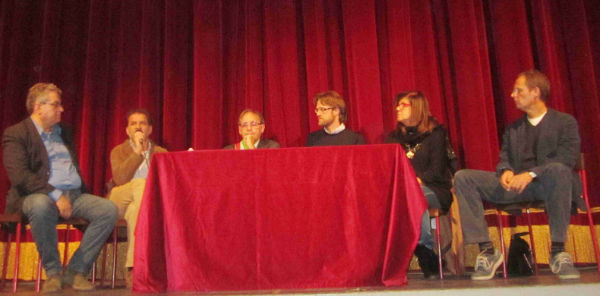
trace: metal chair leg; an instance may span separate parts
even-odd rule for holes
[[[12,240],[12,235],[9,231],[7,238],[7,241],[5,249],[5,253],[4,257],[2,275],[2,283],[0,287],[0,290],[3,290],[5,284],[7,272],[8,266],[7,268],[8,263],[8,259],[10,251],[10,247]]]
[[[92,277],[91,281],[95,286],[96,278],[96,263],[95,261],[92,267]]]
[[[441,241],[440,224],[440,220],[439,215],[438,213],[435,217],[436,227],[436,239],[438,251],[438,259],[439,273],[440,279],[443,279],[443,269],[442,254]]]
[[[15,255],[14,268],[13,279],[12,292],[16,294],[18,279],[20,251],[21,233],[22,223],[20,222],[18,223],[17,224],[15,245],[16,243]]]
[[[579,174],[581,178],[583,190],[583,197],[585,201],[586,206],[588,223],[594,249],[595,256],[597,267],[598,272],[600,272],[600,249],[598,243],[598,238],[596,232],[594,223],[589,202],[587,183],[587,176],[585,171],[581,170]]]
[[[38,293],[40,292],[41,282],[42,263],[41,257],[38,257],[37,270],[36,281],[35,288],[35,292]]]
[[[527,219],[528,223],[529,236],[532,252],[532,256],[535,274],[536,276],[538,273],[538,269],[536,252],[533,234],[532,224],[530,212],[530,208],[526,208]]]
[[[106,265],[107,251],[107,245],[106,243],[103,247],[102,254],[102,266],[101,271],[100,286],[103,286],[104,282]]]
[[[500,238],[500,240],[501,252],[504,258],[502,262],[503,272],[503,278],[507,279],[507,270],[506,261],[507,257],[506,252],[504,241],[503,226],[502,218],[500,210],[497,210],[497,214],[498,227]]]
[[[64,247],[63,264],[62,262],[63,268],[66,266],[68,257],[68,247],[70,240],[69,236],[70,234],[70,229],[71,225],[67,223],[66,227],[65,238]]]
[[[111,287],[113,290],[115,287],[116,276],[117,256],[117,230],[116,227],[113,231],[113,259]]]

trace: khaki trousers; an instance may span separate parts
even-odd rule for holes
[[[128,243],[125,267],[133,267],[134,260],[135,232],[135,228],[137,223],[137,219],[144,190],[146,179],[142,178],[137,178],[123,185],[115,187],[110,191],[109,200],[115,203],[118,209],[118,215],[120,219],[125,219],[127,223],[127,235]]]

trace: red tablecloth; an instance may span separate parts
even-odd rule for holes
[[[320,288],[366,286],[398,286],[406,283],[406,272],[419,235],[421,217],[426,208],[426,203],[409,162],[398,144],[354,146],[270,149],[248,151],[214,150],[165,153],[153,156],[137,225],[133,290],[143,292],[182,291],[206,291]]]

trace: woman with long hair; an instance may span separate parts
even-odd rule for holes
[[[429,208],[438,208],[444,211],[448,211],[452,200],[451,187],[451,174],[449,170],[449,163],[447,149],[447,138],[446,131],[430,113],[428,101],[420,91],[410,91],[398,94],[396,98],[396,106],[397,128],[387,137],[386,142],[401,144],[405,151],[407,157],[411,163],[428,204]],[[422,218],[422,226],[420,240],[414,252],[418,259],[419,265],[424,274],[425,278],[431,279],[439,277],[438,257],[433,250],[434,243],[431,231],[431,221],[428,211],[425,212]]]

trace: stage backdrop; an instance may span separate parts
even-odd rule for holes
[[[237,116],[245,107],[264,111],[266,122],[266,137],[275,139],[285,147],[303,145],[309,132],[318,128],[311,98],[318,92],[334,89],[344,96],[349,106],[349,127],[364,134],[369,143],[382,142],[384,135],[395,127],[394,95],[403,90],[421,90],[428,96],[434,116],[446,125],[463,167],[492,170],[497,161],[501,133],[506,126],[521,115],[509,96],[516,74],[526,69],[537,68],[547,73],[552,83],[551,107],[573,114],[579,122],[584,151],[589,154],[587,163],[593,205],[599,206],[600,150],[600,7],[595,0],[305,0],[150,0],[1,0],[0,8],[0,129],[28,117],[24,103],[28,87],[39,81],[53,82],[63,89],[64,120],[77,128],[76,140],[84,179],[96,194],[102,194],[104,184],[110,179],[109,152],[125,139],[126,111],[145,106],[154,116],[154,140],[172,150],[220,148],[237,140]],[[0,167],[0,195],[5,195],[9,185],[4,169]]]

